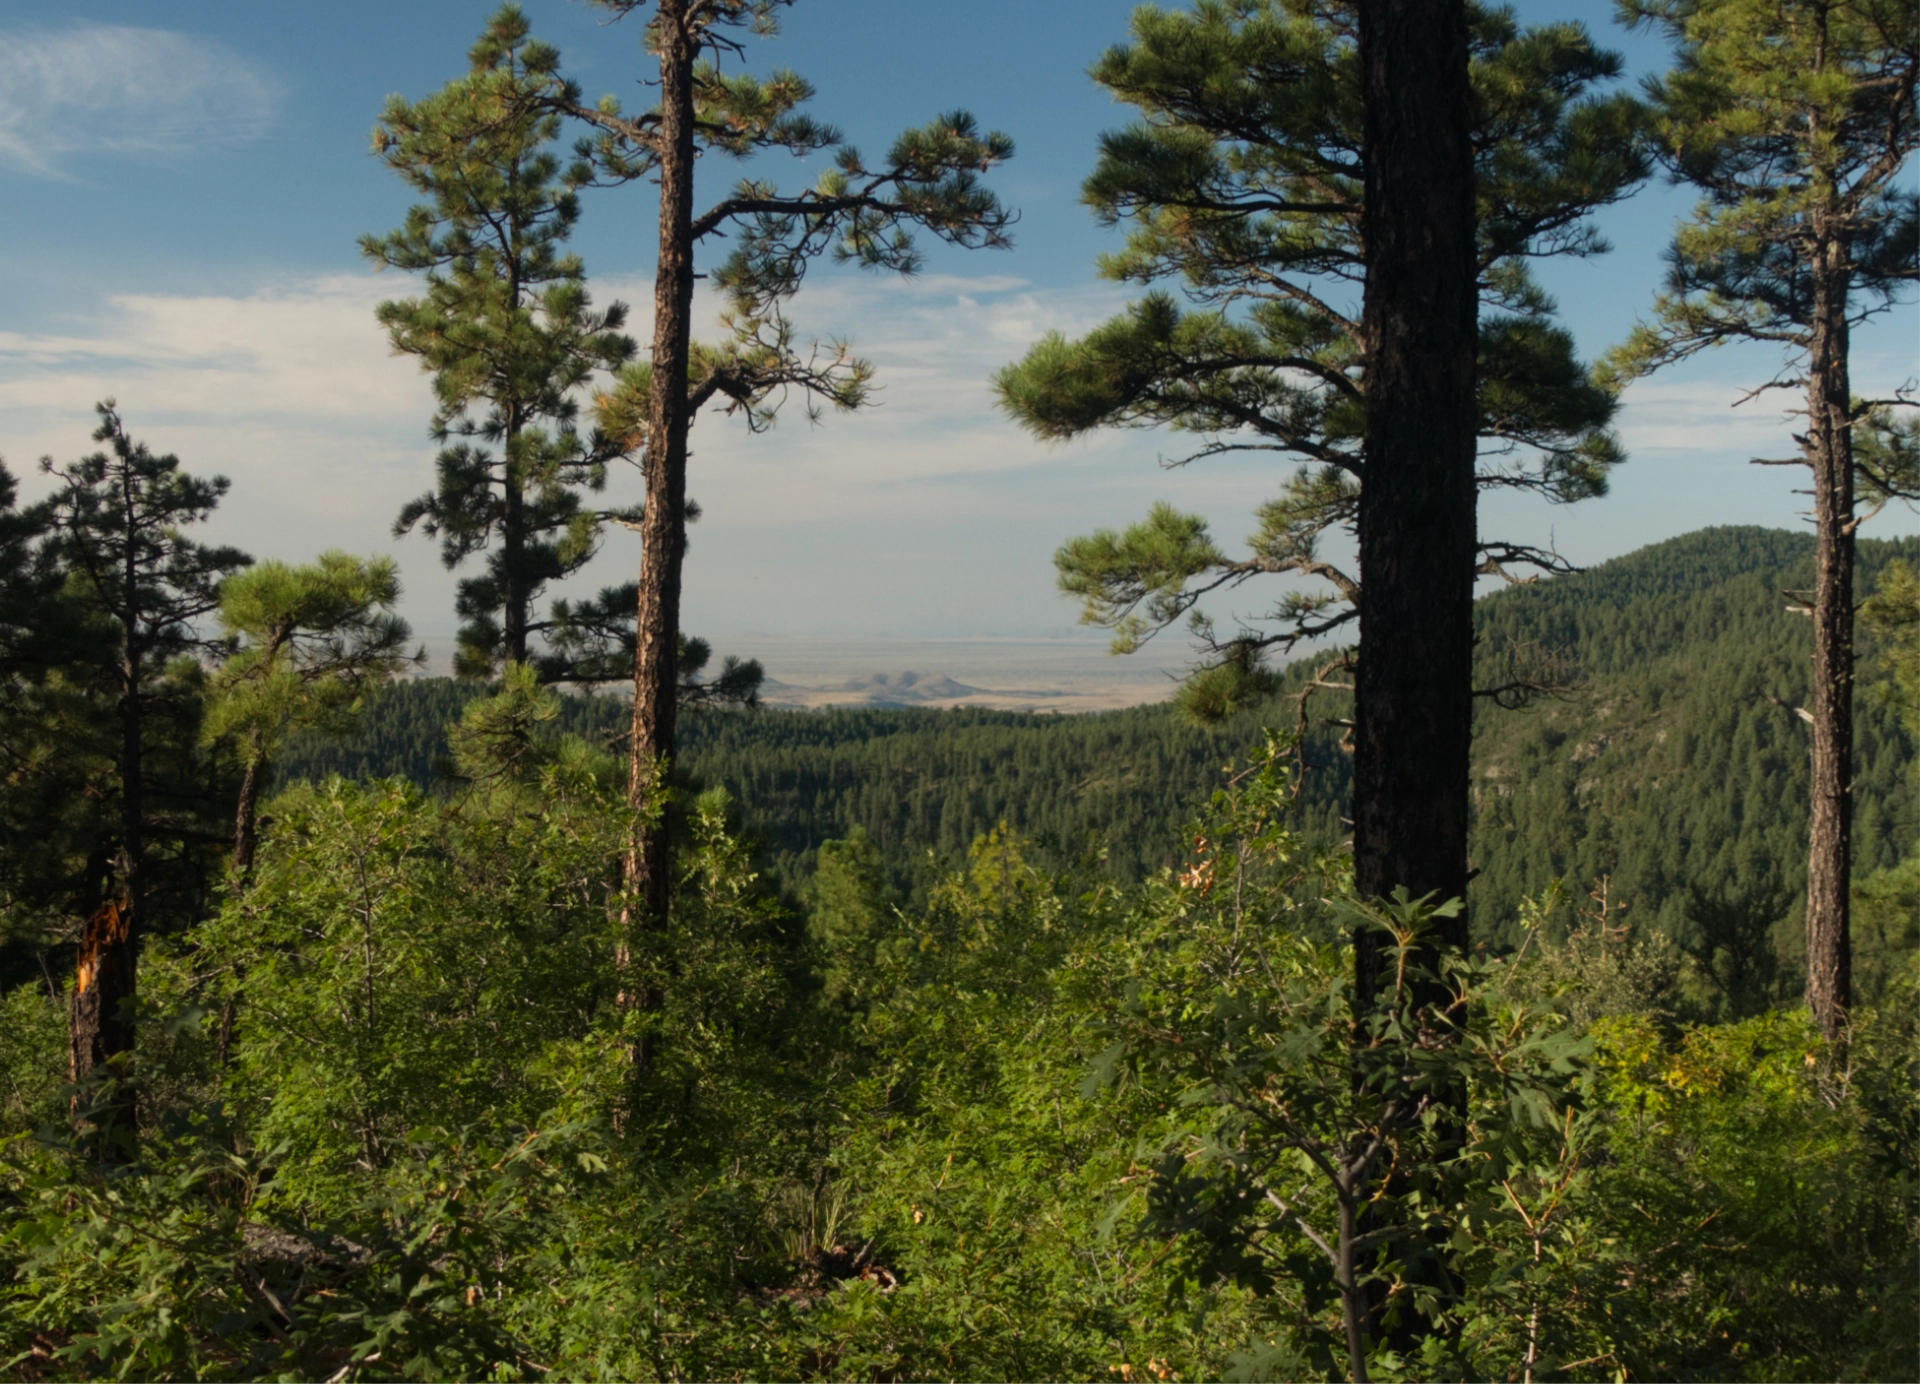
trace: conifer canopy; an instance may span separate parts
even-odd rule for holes
[[[1099,261],[1103,276],[1149,288],[1121,314],[1078,340],[1052,333],[995,379],[1003,408],[1038,437],[1062,441],[1101,427],[1169,428],[1201,440],[1182,463],[1232,451],[1273,451],[1297,464],[1258,513],[1246,556],[1229,556],[1199,519],[1162,504],[1142,524],[1071,540],[1055,556],[1062,589],[1082,600],[1084,621],[1113,627],[1121,653],[1194,610],[1202,595],[1269,573],[1297,577],[1260,618],[1225,636],[1196,621],[1207,652],[1192,709],[1228,711],[1262,689],[1261,652],[1334,631],[1355,618],[1362,577],[1328,557],[1326,536],[1352,530],[1357,516],[1366,378],[1358,299],[1364,261],[1361,106],[1354,6],[1289,0],[1212,1],[1186,11],[1136,10],[1131,42],[1110,49],[1091,69],[1097,81],[1141,113],[1133,124],[1105,135],[1082,198],[1101,222],[1127,227],[1125,247]],[[1560,504],[1600,495],[1623,454],[1610,428],[1617,400],[1593,382],[1529,268],[1536,258],[1598,255],[1607,248],[1586,215],[1629,194],[1648,173],[1643,111],[1630,95],[1598,92],[1622,67],[1576,23],[1521,27],[1505,7],[1470,6],[1481,311],[1479,333],[1480,486],[1523,489]],[[1483,541],[1486,568],[1565,568],[1556,555],[1525,543]]]

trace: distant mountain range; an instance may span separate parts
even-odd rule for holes
[[[916,705],[932,701],[957,700],[982,694],[983,689],[958,682],[943,674],[923,674],[908,670],[896,674],[878,673],[823,687],[809,687],[786,683],[770,678],[763,684],[763,696],[769,705],[780,705],[791,697],[833,696],[838,704],[886,706]]]
[[[884,708],[972,705],[1016,709],[1039,703],[1070,703],[1077,694],[1064,689],[989,689],[962,683],[944,674],[924,674],[910,670],[892,674],[882,672],[818,687],[792,684],[769,678],[762,685],[762,700],[768,708],[817,709],[830,706]]]

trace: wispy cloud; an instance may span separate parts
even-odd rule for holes
[[[1694,373],[1691,378],[1677,377],[1636,382],[1625,393],[1618,428],[1630,454],[1682,453],[1718,457],[1733,465],[1744,465],[1749,456],[1790,454],[1794,449],[1790,434],[1804,423],[1789,412],[1798,401],[1790,394],[1772,393],[1741,403],[1752,387],[1745,380]]]
[[[166,30],[79,23],[63,30],[0,31],[0,163],[40,176],[64,176],[73,157],[89,154],[178,155],[215,145],[240,143],[259,135],[274,118],[280,99],[275,84],[238,54],[220,44]]]
[[[1283,458],[1243,453],[1168,473],[1154,463],[1192,439],[1113,431],[1057,447],[1035,441],[997,411],[989,377],[1050,328],[1077,335],[1115,311],[1125,294],[1109,284],[1043,289],[1011,278],[930,276],[909,282],[825,274],[793,306],[802,333],[847,337],[878,367],[876,408],[810,425],[796,406],[764,437],[712,412],[694,428],[690,488],[706,512],[695,532],[687,586],[690,626],[707,634],[752,629],[1030,632],[1071,623],[1074,607],[1055,594],[1051,552],[1067,536],[1136,520],[1161,497],[1212,518],[1219,541],[1234,547],[1290,466]],[[92,401],[115,395],[135,435],[181,456],[190,471],[233,478],[213,535],[264,556],[303,560],[326,546],[398,555],[408,576],[410,617],[426,633],[451,631],[452,583],[424,537],[389,538],[394,514],[432,481],[431,392],[415,361],[393,356],[372,311],[379,300],[417,292],[415,280],[371,273],[301,278],[238,294],[120,296],[47,332],[0,332],[0,444],[30,492],[45,482],[29,466],[43,452],[67,459],[88,450]],[[1791,427],[1774,399],[1730,410],[1739,384],[1704,374],[1636,384],[1620,419],[1631,456],[1611,499],[1554,512],[1522,496],[1489,495],[1482,504],[1486,532],[1538,542],[1555,532],[1568,555],[1587,563],[1709,522],[1796,523],[1798,472],[1746,467],[1746,457],[1780,455]],[[584,580],[591,586],[632,574],[638,540],[616,531]],[[634,303],[633,335],[645,342],[650,284],[627,278],[596,281],[594,299]],[[1222,619],[1254,611],[1272,592],[1249,587],[1221,609]],[[637,500],[638,476],[618,467],[609,499]],[[713,334],[712,298],[701,299],[702,335]]]
[[[1051,549],[1090,523],[1125,522],[1170,489],[1192,504],[1224,477],[1188,476],[1173,484],[1153,466],[1154,442],[1119,434],[1054,449],[1029,439],[995,410],[988,376],[1051,326],[1081,331],[1112,310],[1110,289],[1041,291],[1014,279],[929,277],[907,283],[825,275],[795,307],[803,331],[848,336],[879,368],[877,407],[808,427],[797,399],[771,435],[753,437],[737,420],[705,415],[695,430],[693,489],[707,511],[695,541],[700,628],[803,627],[831,585],[858,624],[971,629],[1034,623],[993,612],[1038,604],[1048,626],[1072,619],[1052,596]],[[0,447],[32,494],[46,484],[29,465],[41,453],[68,458],[91,449],[92,401],[115,396],[135,436],[180,455],[191,472],[229,475],[234,487],[213,522],[214,535],[263,556],[300,560],[327,546],[396,553],[407,571],[410,616],[428,633],[450,626],[451,584],[424,538],[389,539],[388,530],[401,505],[432,483],[431,390],[414,360],[394,357],[373,313],[377,301],[418,291],[405,276],[357,274],[294,279],[241,294],[114,296],[92,320],[73,316],[54,331],[0,331]],[[594,283],[594,299],[634,302],[633,336],[648,339],[646,283],[610,279]],[[785,567],[795,611],[725,576],[731,568],[765,577]],[[633,543],[616,531],[589,581],[612,581],[630,573]],[[636,473],[619,467],[610,499],[638,499]],[[1240,482],[1221,510],[1242,515],[1259,496]],[[714,302],[703,298],[701,332],[712,335]],[[919,533],[902,569],[895,540]],[[1006,590],[981,590],[983,565]]]

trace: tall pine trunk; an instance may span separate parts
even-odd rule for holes
[[[257,851],[258,829],[258,800],[265,769],[264,758],[257,736],[250,736],[236,806],[232,866],[236,874],[243,875],[250,871]]]
[[[1387,898],[1398,887],[1442,901],[1466,894],[1475,513],[1477,283],[1466,10],[1463,0],[1362,0],[1358,48],[1363,74],[1366,420],[1358,527],[1361,567],[1360,645],[1355,685],[1355,888],[1365,898]],[[1391,1304],[1376,1289],[1367,1310],[1368,1336],[1407,1354],[1435,1327],[1418,1303],[1429,1292],[1444,1305],[1454,1294],[1443,1245],[1406,1243],[1389,1250],[1405,1264],[1406,1286]],[[1384,938],[1365,932],[1356,938],[1356,1007],[1364,1014],[1380,1002]],[[1389,1176],[1386,1202],[1367,1207],[1355,1230],[1368,1234],[1415,1188],[1406,1171]],[[1442,949],[1465,947],[1465,912],[1436,924],[1426,943],[1430,966]],[[1412,993],[1417,1006],[1444,1002],[1431,984]],[[1364,1379],[1366,1362],[1356,1355],[1350,1367]]]
[[[675,749],[678,625],[685,541],[684,518],[688,424],[688,375],[693,285],[692,204],[694,161],[693,66],[696,49],[686,0],[661,0],[652,29],[658,47],[661,79],[660,122],[656,132],[660,194],[660,223],[648,418],[644,460],[646,498],[641,527],[643,550],[639,584],[629,800],[641,809],[670,773]],[[628,885],[639,895],[642,927],[662,925],[667,914],[671,876],[670,841],[663,811],[637,825],[627,860]]]
[[[503,639],[507,661],[524,664],[528,659],[530,610],[527,569],[524,494],[512,460],[508,459],[504,490],[503,547],[501,595],[503,614]]]
[[[144,925],[144,810],[142,662],[134,641],[137,616],[128,614],[120,667],[121,777],[119,877],[120,898],[106,898],[85,921],[76,962],[76,980],[70,1003],[70,1078],[75,1084],[105,1078],[118,1083],[109,1095],[86,1097],[86,1105],[100,1123],[93,1140],[100,1156],[111,1159],[130,1158],[137,1131],[137,1099],[130,1067],[136,1039],[132,1010],[137,991],[138,952]],[[135,568],[129,544],[127,591],[135,591]],[[72,1105],[77,1116],[83,1108],[82,1094],[77,1090]]]
[[[1851,1002],[1849,891],[1851,873],[1854,529],[1854,474],[1851,439],[1847,246],[1829,229],[1818,232],[1813,275],[1814,311],[1808,366],[1809,449],[1815,502],[1816,576],[1812,602],[1813,656],[1810,839],[1806,924],[1807,962],[1806,1000],[1828,1040],[1841,1038]]]
[[[1366,431],[1358,526],[1362,580],[1360,652],[1356,677],[1354,854],[1357,890],[1366,898],[1386,898],[1398,886],[1442,900],[1466,895],[1475,509],[1477,288],[1465,0],[1368,0],[1360,6],[1360,52],[1364,75]],[[1358,982],[1362,1004],[1370,1003],[1378,976],[1379,940],[1360,938]],[[1464,945],[1464,914],[1436,941]]]
[[[504,643],[508,661],[524,664],[528,658],[530,611],[530,596],[526,554],[525,479],[520,462],[522,417],[518,403],[508,402],[502,449],[503,514],[502,519],[503,553],[501,593]],[[517,277],[511,281],[512,300],[518,304],[520,293]]]

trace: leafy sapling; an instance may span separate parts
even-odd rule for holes
[[[392,559],[362,559],[331,550],[312,563],[296,566],[272,560],[228,580],[220,590],[219,618],[224,632],[237,646],[213,679],[213,694],[202,734],[208,744],[229,740],[237,744],[243,773],[235,820],[232,865],[242,875],[251,868],[257,846],[258,802],[272,759],[291,731],[307,730],[336,735],[349,732],[376,689],[409,665],[424,661],[424,648],[409,656],[410,626],[395,613],[401,590]]]

